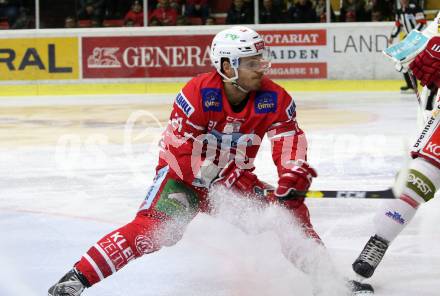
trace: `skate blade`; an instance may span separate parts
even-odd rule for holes
[[[374,295],[374,292],[372,291],[367,290],[363,291],[360,291],[352,292],[352,296],[365,296]]]

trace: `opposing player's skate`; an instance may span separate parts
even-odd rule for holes
[[[72,269],[57,282],[56,284],[49,288],[48,292],[48,296],[79,296],[83,292],[87,285],[85,284],[86,280],[79,272],[74,269]]]
[[[367,243],[357,259],[356,259],[352,265],[353,270],[358,274],[366,278],[370,278],[373,274],[376,268],[381,261],[389,245],[387,241],[376,235],[371,237]]]

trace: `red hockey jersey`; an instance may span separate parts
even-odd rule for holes
[[[250,92],[245,106],[240,112],[234,112],[226,96],[221,76],[216,71],[197,76],[189,81],[178,94],[175,100],[169,122],[160,144],[160,150],[158,169],[168,165],[178,178],[188,184],[192,183],[197,170],[197,163],[203,154],[217,154],[217,161],[220,153],[229,155],[227,160],[233,159],[239,167],[250,170],[254,168],[253,161],[259,149],[262,140],[266,133],[271,141],[273,160],[277,167],[279,174],[293,160],[299,159],[306,160],[307,142],[304,134],[296,122],[296,107],[294,101],[286,91],[267,77],[263,77],[260,90]]]

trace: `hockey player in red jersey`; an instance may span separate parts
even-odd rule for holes
[[[93,285],[116,272],[133,259],[158,250],[165,245],[172,245],[180,239],[184,226],[174,232],[173,239],[163,240],[157,234],[165,222],[180,218],[186,224],[200,211],[209,212],[210,208],[208,197],[210,189],[214,186],[223,186],[248,197],[254,197],[283,205],[298,219],[307,235],[316,240],[321,241],[310,223],[309,212],[304,202],[304,196],[317,172],[307,163],[307,141],[304,133],[297,124],[295,103],[284,89],[266,77],[264,73],[270,66],[268,51],[260,35],[248,27],[233,27],[216,34],[211,47],[211,59],[216,71],[200,75],[187,83],[176,97],[168,124],[160,144],[159,162],[153,182],[133,221],[106,235],[90,248],[64,277],[48,290],[50,296],[80,295],[85,288]],[[278,185],[274,190],[267,184],[259,180],[253,172],[253,161],[257,154],[262,138],[267,134],[272,144],[272,156],[278,172]],[[275,194],[265,194],[269,188]]]
[[[424,121],[424,127],[420,132],[419,136],[411,151],[412,158],[408,170],[403,170],[399,173],[404,176],[402,189],[399,183],[395,188],[396,199],[386,203],[378,212],[375,219],[375,234],[371,237],[358,257],[352,265],[354,272],[365,278],[371,277],[384,256],[387,249],[391,243],[414,217],[419,206],[432,199],[440,187],[440,93],[439,89],[440,85],[440,11],[433,22],[423,32],[420,36],[430,38],[426,45],[416,50],[406,58],[398,62],[398,69],[402,69],[402,63],[407,64],[414,75],[424,87],[423,93],[430,94],[426,96],[427,100],[423,100],[423,95],[421,102],[423,109],[427,115]]]

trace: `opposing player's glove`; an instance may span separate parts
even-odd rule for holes
[[[410,65],[410,68],[415,76],[420,82],[424,86],[426,86],[431,89],[435,88],[440,86],[440,37],[432,37],[429,41],[424,51],[422,51]]]
[[[291,168],[286,168],[282,172],[278,181],[278,186],[275,192],[275,196],[276,196],[280,199],[284,199],[290,195],[294,192],[296,197],[304,197],[311,184],[313,177],[317,177],[317,172],[306,161],[300,160],[295,160]]]

